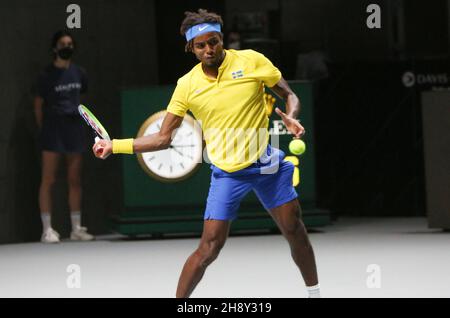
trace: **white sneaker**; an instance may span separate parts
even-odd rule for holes
[[[71,240],[80,241],[89,241],[94,240],[94,236],[88,233],[87,232],[87,228],[85,227],[78,227],[78,228],[72,231],[70,237]]]
[[[41,238],[41,242],[46,243],[58,243],[60,242],[59,238],[60,238],[59,234],[54,230],[51,227],[44,232],[43,233]]]

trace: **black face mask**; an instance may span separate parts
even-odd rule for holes
[[[65,47],[57,51],[57,55],[62,59],[65,60],[69,60],[73,54],[74,50],[73,48],[69,47]]]

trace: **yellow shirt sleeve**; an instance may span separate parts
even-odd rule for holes
[[[257,75],[257,77],[261,79],[267,87],[272,87],[280,81],[282,75],[278,68],[273,65],[271,61],[262,54],[255,51],[254,50],[255,68],[255,72]]]
[[[167,108],[167,112],[169,112],[177,116],[184,117],[186,113],[189,109],[187,100],[188,90],[188,86],[185,80],[179,79],[177,83],[177,85]]]

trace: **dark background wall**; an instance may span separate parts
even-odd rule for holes
[[[225,0],[213,1],[188,0],[181,2],[159,0],[155,0],[155,6],[156,12],[162,13],[156,15],[155,21],[157,32],[156,36],[159,68],[159,84],[174,84],[178,78],[189,71],[196,62],[195,57],[191,54],[186,54],[184,51],[185,41],[184,37],[180,35],[180,27],[185,11],[195,11],[199,8],[204,8],[224,16]]]
[[[0,21],[2,37],[0,56],[2,63],[0,96],[1,100],[0,151],[0,242],[38,240],[41,232],[37,196],[40,177],[40,156],[36,145],[37,131],[34,119],[31,91],[39,71],[51,61],[49,51],[51,35],[57,30],[65,27],[67,15],[66,8],[72,1],[51,0],[41,1],[26,0],[18,2],[0,1]],[[72,30],[80,47],[74,61],[86,68],[89,78],[89,91],[86,104],[95,106],[96,111],[113,136],[119,135],[120,87],[157,84],[158,74],[157,53],[155,43],[155,14],[153,2],[144,0],[121,1],[113,0],[89,1],[81,0],[76,2],[82,9],[81,29]],[[118,158],[102,162],[96,161],[88,153],[84,156],[83,185],[84,189],[83,208],[83,221],[93,233],[107,233],[106,216],[118,208],[120,200],[120,162]],[[57,199],[54,206],[54,223],[64,237],[68,234],[70,222],[68,209],[64,169],[61,169],[55,190]]]
[[[297,79],[297,55],[316,51],[323,53],[329,76],[316,81],[316,128],[315,132],[317,145],[319,204],[339,215],[424,215],[423,152],[420,121],[420,91],[431,87],[405,88],[400,79],[405,70],[449,73],[449,0],[390,0],[369,1],[351,0],[308,0],[212,1],[78,0],[82,13],[82,29],[73,31],[79,46],[75,61],[87,69],[90,83],[87,105],[95,105],[96,112],[114,136],[120,136],[120,88],[173,83],[196,63],[192,55],[184,53],[184,42],[178,30],[185,11],[203,7],[222,14],[225,22],[225,35],[234,27],[234,17],[239,14],[265,12],[268,20],[262,35],[275,41],[279,58],[275,61],[287,79]],[[37,192],[40,179],[40,158],[36,143],[37,132],[32,107],[32,88],[38,73],[50,60],[49,43],[53,32],[64,27],[68,14],[65,7],[74,1],[55,0],[15,2],[0,0],[1,49],[0,96],[0,203],[0,242],[12,242],[38,240],[41,231],[37,201]],[[87,152],[83,172],[84,196],[83,200],[84,222],[95,234],[108,232],[107,216],[116,213],[121,204],[120,157],[114,157],[104,162],[97,161]],[[55,191],[58,198],[55,204],[54,220],[63,235],[67,235],[70,221],[66,201],[65,175],[62,168]],[[368,3],[378,3],[382,9],[382,29],[370,30],[365,26]]]

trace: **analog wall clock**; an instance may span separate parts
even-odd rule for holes
[[[201,129],[192,116],[186,114],[181,125],[177,130],[168,149],[152,152],[136,154],[141,167],[153,178],[159,181],[166,182],[177,182],[188,178],[194,174],[202,161],[203,147],[203,143]],[[138,133],[137,137],[145,136],[156,133],[160,131],[163,120],[167,112],[161,111],[149,117],[142,125]]]

